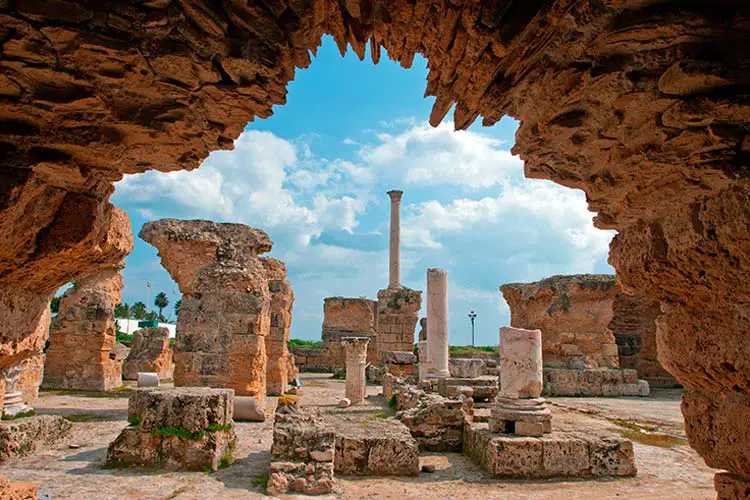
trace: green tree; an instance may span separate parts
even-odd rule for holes
[[[120,303],[115,308],[115,317],[117,318],[130,319],[132,312],[130,306],[126,303]]]
[[[131,313],[133,318],[137,320],[144,320],[148,312],[146,306],[143,302],[139,301],[131,305]]]
[[[179,316],[179,312],[181,304],[181,299],[178,299],[174,305],[174,308],[175,316]]]
[[[152,321],[154,320],[158,320],[157,313],[153,311],[149,311],[145,316],[143,319]]]
[[[52,313],[58,313],[59,311],[59,307],[61,299],[61,296],[57,296],[53,297],[50,303],[50,308]]]
[[[158,293],[155,297],[154,301],[154,305],[159,309],[159,315],[158,313],[159,318],[163,318],[163,313],[162,315],[163,308],[168,306],[169,302],[167,295],[163,291]]]

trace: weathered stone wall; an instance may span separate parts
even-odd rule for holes
[[[574,275],[570,276],[554,276],[538,282],[525,284],[517,283],[504,285],[500,288],[511,310],[511,325],[518,328],[542,330],[544,365],[550,367],[573,368],[615,368],[619,366],[618,349],[613,334],[607,327],[613,316],[613,303],[619,289],[612,275]]]
[[[112,267],[77,281],[65,293],[61,299],[58,313],[51,325],[49,344],[46,353],[43,386],[50,389],[69,389],[106,391],[122,386],[121,364],[109,355],[116,345],[114,307],[121,302],[123,283],[119,267]]]
[[[290,282],[286,279],[287,273],[286,266],[280,260],[269,258],[260,258],[265,269],[271,301],[270,306],[270,323],[269,334],[266,338],[266,351],[267,357],[266,384],[268,393],[274,395],[282,394],[286,391],[289,379],[294,378],[295,373],[290,373],[289,358],[294,358],[289,353],[287,345],[290,339],[290,330],[292,319],[292,312],[294,297]]]
[[[44,339],[39,320],[53,291],[65,282],[117,263],[127,252],[112,231],[116,210],[106,201],[123,173],[194,168],[214,148],[229,148],[250,118],[270,116],[273,105],[285,103],[286,87],[297,69],[307,67],[323,33],[332,34],[343,54],[349,43],[361,59],[369,42],[375,63],[382,50],[408,68],[419,51],[428,61],[427,95],[437,96],[429,122],[438,124],[453,106],[455,128],[464,129],[480,116],[490,126],[508,114],[521,121],[513,151],[525,161],[525,174],[584,191],[597,228],[618,230],[609,255],[624,291],[662,302],[656,340],[664,367],[685,386],[684,405],[690,442],[713,466],[730,470],[738,485],[750,479],[750,420],[739,417],[750,412],[750,350],[748,308],[750,304],[750,244],[747,227],[750,222],[750,140],[747,133],[750,111],[746,97],[749,32],[744,2],[692,2],[592,0],[507,3],[429,0],[383,4],[370,2],[212,3],[194,0],[183,2],[9,2],[0,11],[3,48],[1,58],[0,149],[4,154],[0,206],[0,369],[40,352]]]
[[[421,307],[422,292],[402,287],[401,288],[383,289],[378,292],[377,309],[377,353],[384,351],[404,351],[413,352],[415,340],[414,335],[417,322],[419,318],[418,314]]]
[[[122,374],[124,379],[137,380],[139,372],[155,372],[161,380],[171,378],[173,354],[170,344],[169,330],[165,327],[142,328],[135,332],[128,355],[122,366]]]
[[[613,305],[613,317],[608,327],[613,333],[618,344],[620,367],[637,370],[639,378],[646,380],[651,387],[673,387],[676,383],[674,377],[665,370],[658,359],[656,339],[656,320],[660,314],[659,302],[634,295],[618,293],[615,298]]]
[[[266,271],[257,255],[271,250],[272,243],[266,232],[238,224],[163,219],[144,224],[139,236],[157,248],[164,266],[177,283],[183,295],[177,325],[174,359],[175,363],[174,380],[176,386],[201,386],[231,388],[238,395],[255,396],[262,404],[266,394],[266,359],[265,338],[270,332],[270,296]]]
[[[329,372],[332,368],[329,364],[329,358],[326,350],[321,347],[297,347],[289,347],[289,352],[294,356],[295,364],[299,371],[304,372]]]
[[[21,391],[23,394],[23,402],[28,405],[32,405],[38,398],[39,389],[42,383],[44,372],[44,355],[40,354],[29,358],[24,359],[19,365],[15,365],[7,368],[0,374],[0,378],[5,378],[8,373],[12,371],[17,371],[14,391]]]
[[[324,317],[322,329],[323,346],[327,354],[328,359],[327,364],[332,368],[342,368],[345,364],[345,355],[341,342],[342,337],[359,336],[371,338],[368,346],[367,361],[373,364],[377,362],[376,330],[377,314],[376,316],[377,303],[371,299],[361,298],[329,297],[324,299]]]

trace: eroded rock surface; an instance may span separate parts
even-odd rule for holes
[[[270,304],[270,323],[269,334],[265,339],[267,359],[266,382],[268,394],[277,395],[282,394],[286,391],[289,380],[296,378],[293,355],[288,352],[294,297],[290,282],[286,279],[287,273],[286,267],[283,262],[272,258],[260,258],[265,269],[271,299]]]
[[[176,386],[203,386],[232,388],[237,395],[255,396],[262,405],[266,394],[266,338],[270,330],[270,296],[266,270],[257,255],[271,250],[272,242],[265,232],[240,224],[220,223],[198,220],[190,221],[163,219],[144,224],[139,236],[157,248],[163,265],[178,284],[183,295],[177,325],[174,359],[175,364],[174,381]]]
[[[341,343],[342,337],[366,337],[370,338],[367,355],[367,362],[375,364],[378,359],[376,336],[377,328],[377,302],[366,298],[328,297],[324,299],[324,316],[322,328],[323,347],[328,358],[326,364],[332,368],[343,368],[345,364],[345,353]]]
[[[50,328],[50,339],[46,354],[43,387],[51,389],[66,389],[106,391],[122,386],[122,378],[121,365],[112,353],[116,343],[114,307],[121,302],[123,283],[119,267],[112,267],[77,281],[65,293],[60,302],[59,311]]]
[[[122,366],[122,374],[124,379],[137,380],[139,372],[154,372],[161,379],[170,378],[173,358],[170,342],[169,330],[165,327],[142,328],[135,332],[128,355]]]
[[[11,2],[0,13],[3,46],[0,81],[0,146],[5,158],[0,204],[0,344],[0,369],[39,352],[44,341],[40,318],[53,291],[66,282],[120,261],[126,252],[111,231],[116,212],[106,200],[123,173],[194,168],[214,148],[228,148],[250,118],[270,116],[273,104],[282,104],[296,68],[307,68],[324,32],[332,34],[342,53],[349,43],[361,59],[369,42],[375,63],[383,50],[407,68],[418,51],[428,59],[427,95],[437,96],[430,121],[438,124],[455,103],[454,125],[463,130],[481,115],[486,126],[509,114],[521,121],[514,150],[525,162],[525,175],[584,190],[597,227],[618,230],[610,258],[626,291],[662,302],[657,337],[662,364],[678,381],[703,398],[721,394],[720,413],[750,412],[750,340],[737,332],[748,332],[750,184],[745,173],[750,166],[750,106],[746,100],[749,23],[743,2],[552,1],[539,3],[451,2],[432,0],[387,3],[351,2],[264,3],[252,0],[246,3],[166,2],[127,3]],[[688,424],[701,429],[690,441],[703,454],[710,452],[712,430],[703,415],[689,413]],[[717,464],[745,480],[750,477],[737,456]],[[750,435],[749,419],[731,419],[736,436]]]

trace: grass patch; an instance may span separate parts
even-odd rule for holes
[[[113,391],[81,391],[61,389],[48,389],[40,391],[41,393],[55,395],[61,395],[78,397],[101,398],[117,399],[124,398],[128,398],[134,389],[126,387],[115,388]]]
[[[136,416],[129,418],[128,421],[129,425],[132,426],[136,427],[140,426],[140,425],[142,421],[140,416],[136,415]]]
[[[227,431],[232,429],[232,424],[225,424],[209,423],[208,426],[207,430],[212,432],[219,431]]]
[[[299,339],[290,339],[288,342],[288,347],[304,347],[319,348],[323,346],[323,341],[311,341]]]
[[[37,415],[34,409],[28,411],[19,413],[13,416],[8,414],[3,413],[2,416],[2,420],[7,421],[30,417]]]
[[[495,346],[449,346],[449,352],[452,354],[470,354],[480,352],[486,352],[494,354],[499,355],[499,347]]]
[[[116,332],[116,341],[122,343],[129,346],[133,339],[134,335],[125,333],[123,332]]]
[[[672,448],[676,446],[688,444],[687,439],[677,436],[666,434],[658,431],[656,427],[641,424],[633,420],[625,420],[615,419],[610,421],[620,427],[618,431],[620,435],[627,439],[646,445],[665,448]]]
[[[118,469],[125,469],[131,466],[123,460],[119,459],[116,459],[105,462],[100,468],[107,470]]]
[[[394,410],[397,408],[397,397],[394,393],[388,401],[388,407]]]
[[[270,478],[269,472],[259,476],[255,478],[252,482],[252,486],[257,487],[261,487],[265,489],[267,485]]]
[[[71,422],[90,422],[103,421],[109,418],[107,415],[103,415],[88,413],[76,413],[63,417],[67,420]]]
[[[224,452],[221,457],[219,463],[218,468],[221,469],[225,468],[233,464],[235,460],[231,452]]]
[[[169,426],[155,428],[150,431],[152,435],[163,437],[176,437],[193,440],[199,440],[204,436],[206,432],[226,431],[232,428],[232,424],[223,424],[209,423],[208,428],[194,432],[188,430],[183,428],[167,427]]]

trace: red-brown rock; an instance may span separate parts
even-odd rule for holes
[[[286,267],[281,261],[271,258],[260,258],[266,272],[270,297],[270,323],[269,334],[265,339],[267,360],[266,381],[267,393],[274,395],[282,394],[286,391],[289,379],[296,378],[296,373],[290,373],[289,358],[291,357],[291,365],[294,366],[293,356],[288,352],[294,295],[290,283],[286,278],[287,272]]]
[[[160,379],[166,379],[171,377],[173,353],[170,344],[169,330],[165,327],[142,328],[135,332],[128,355],[122,366],[122,375],[124,379],[137,380],[139,372],[155,372]]]

